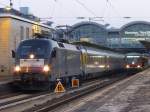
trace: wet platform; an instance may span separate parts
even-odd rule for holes
[[[57,112],[81,112],[150,112],[150,68],[146,70],[141,72],[122,81],[116,83],[108,87],[90,94],[87,96],[83,97],[80,99],[71,103],[72,104],[66,104],[66,106],[64,107],[56,108],[58,109],[53,111]]]

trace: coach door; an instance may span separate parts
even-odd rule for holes
[[[82,48],[80,58],[81,62],[81,66],[82,70],[86,75],[86,70],[87,60],[88,56],[87,58],[87,52],[84,48],[83,50]]]

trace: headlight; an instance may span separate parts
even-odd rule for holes
[[[128,65],[126,65],[126,68],[130,68],[130,66]]]
[[[142,66],[138,65],[137,68],[140,68]]]
[[[30,56],[30,59],[34,59],[35,55],[34,57],[34,54],[30,54],[29,58]]]
[[[17,72],[21,71],[21,70],[20,66],[15,66],[14,71]]]
[[[50,71],[50,67],[48,65],[44,65],[43,70],[45,72],[49,72]]]

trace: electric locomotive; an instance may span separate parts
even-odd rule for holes
[[[16,61],[14,71],[14,75],[18,77],[20,81],[20,85],[24,85],[21,87],[27,87],[27,89],[41,89],[40,87],[50,88],[52,86],[56,83],[57,79],[61,79],[62,83],[70,84],[72,78],[77,78],[81,80],[86,79],[90,77],[95,77],[100,75],[104,72],[112,71],[116,70],[120,70],[124,69],[125,63],[125,55],[118,53],[115,52],[111,50],[93,46],[79,44],[77,45],[65,43],[53,40],[52,39],[42,38],[44,36],[40,35],[35,38],[31,39],[22,41],[18,47],[17,49],[16,56]]]

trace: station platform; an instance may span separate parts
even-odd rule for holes
[[[63,111],[64,112],[150,112],[150,68],[149,68],[145,70],[132,76],[127,78],[112,85],[101,90],[99,90],[84,97],[83,97],[76,101],[71,103],[71,104],[65,106],[66,108],[63,107],[62,109],[57,109],[57,112]]]
[[[13,81],[13,76],[12,75],[2,76],[0,74],[0,85],[5,84],[6,84]]]
[[[134,76],[130,78],[119,86],[119,85],[114,88],[114,94],[112,89],[111,92],[109,94],[111,98],[107,98],[109,99],[105,101],[104,100],[103,105],[102,105],[94,111],[97,112],[150,112],[150,68],[142,72],[137,74]],[[105,96],[107,96],[106,94]]]

